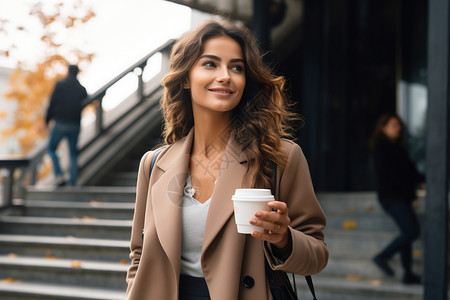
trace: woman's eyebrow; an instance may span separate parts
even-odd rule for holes
[[[220,62],[221,61],[223,60],[219,57],[214,55],[206,54],[201,56],[200,55],[199,59],[206,58],[212,59]],[[240,62],[244,63],[244,60],[240,58],[234,58],[236,59],[231,59],[230,62]]]

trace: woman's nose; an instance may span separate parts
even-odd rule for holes
[[[219,72],[218,76],[216,80],[223,83],[223,82],[228,83],[230,82],[230,76],[228,68],[221,68]]]

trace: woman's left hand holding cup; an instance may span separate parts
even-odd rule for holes
[[[285,202],[275,201],[271,201],[267,204],[273,211],[261,211],[259,210],[255,212],[255,217],[250,220],[250,224],[260,227],[265,228],[264,233],[252,231],[251,235],[256,238],[266,241],[272,244],[278,248],[285,248],[290,241],[288,225],[290,224],[290,219],[288,216],[288,210],[287,206]]]

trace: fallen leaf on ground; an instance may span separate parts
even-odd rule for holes
[[[59,257],[51,255],[51,253],[49,250],[47,253],[46,251],[45,259],[61,259],[61,257]]]
[[[83,222],[88,223],[90,223],[94,221],[95,220],[97,219],[92,217],[87,216],[83,216],[82,218]]]
[[[71,261],[71,267],[76,268],[81,268],[81,262],[79,261]]]
[[[367,211],[371,211],[375,208],[371,205],[368,205],[364,207],[364,210]]]
[[[343,229],[348,230],[352,230],[357,228],[357,222],[353,220],[345,220],[342,224]]]
[[[347,207],[346,212],[350,212],[351,213],[356,211],[356,208],[354,207]]]
[[[12,283],[19,282],[20,280],[10,277],[7,278],[0,281],[2,283]]]
[[[383,283],[379,280],[373,280],[369,283],[373,286],[381,286],[382,284]]]
[[[354,281],[359,281],[363,280],[363,276],[359,275],[351,274],[347,274],[346,277],[347,280]]]

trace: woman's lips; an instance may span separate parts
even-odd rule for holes
[[[214,89],[209,89],[209,91],[213,92],[218,94],[227,95],[233,94],[233,91],[231,89],[219,88],[212,88]]]

